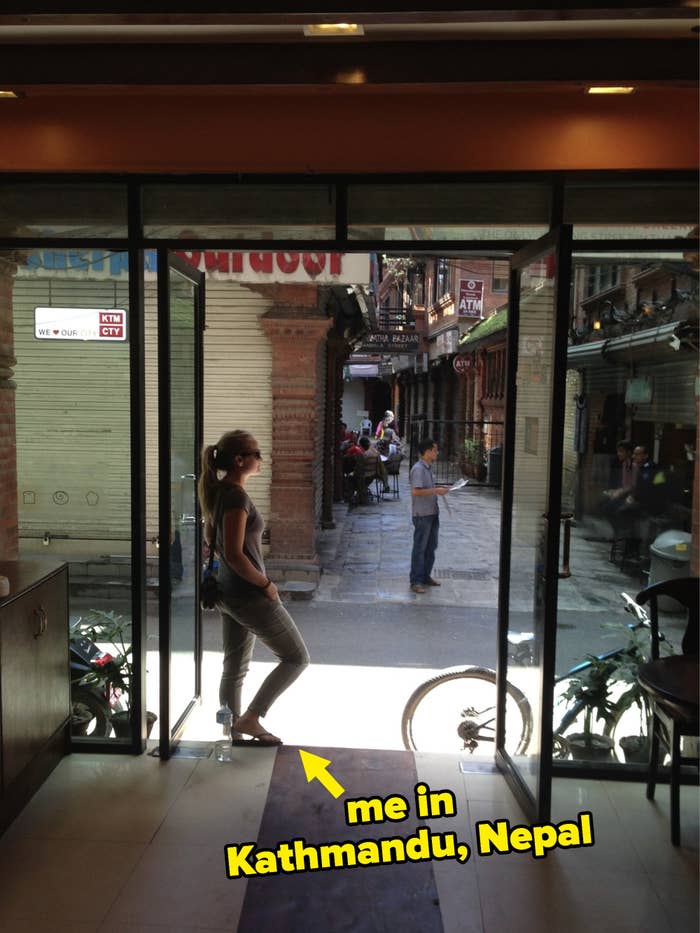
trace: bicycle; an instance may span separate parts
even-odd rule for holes
[[[471,755],[484,743],[492,749],[495,743],[496,697],[496,672],[481,665],[441,672],[418,686],[410,696],[403,711],[401,725],[404,748],[416,751],[469,751]],[[533,714],[527,697],[517,685],[506,682],[506,749],[513,757],[526,754],[532,738]],[[629,680],[615,679],[617,696],[605,709],[603,734],[613,742],[615,754],[620,757],[618,745],[623,722],[627,723],[634,706],[640,710],[634,714],[643,728],[646,717],[635,679],[630,676]],[[594,655],[555,678],[555,686],[575,683],[596,665],[604,672],[605,667],[622,669],[626,662],[630,669],[645,659],[631,640],[629,644],[599,655]],[[567,758],[571,750],[568,738],[585,716],[591,701],[579,699],[567,708],[554,730],[553,755],[557,758]],[[530,632],[509,636],[509,658],[524,668],[532,663],[534,636]],[[622,593],[625,611],[633,613],[636,621],[625,626],[633,633],[650,627],[648,612],[626,593]],[[568,692],[560,689],[560,699]]]

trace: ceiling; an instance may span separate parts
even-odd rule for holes
[[[34,87],[41,86],[249,86],[356,85],[373,86],[541,81],[643,81],[697,84],[698,0],[657,0],[656,4],[627,0],[571,0],[557,3],[552,0],[490,0],[489,4],[440,1],[440,9],[401,11],[397,2],[373,3],[370,11],[361,3],[327,3],[321,10],[308,4],[238,3],[233,14],[229,3],[151,2],[149,13],[129,13],[129,4],[101,3],[101,13],[94,13],[94,3],[15,3],[5,0],[0,18],[0,86]],[[356,22],[365,28],[362,37],[304,37],[303,25],[321,22]]]

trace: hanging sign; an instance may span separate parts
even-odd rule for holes
[[[484,281],[472,279],[460,279],[459,288],[458,315],[463,316],[483,316],[484,289]]]
[[[477,361],[472,354],[457,354],[453,359],[453,369],[460,375],[466,376],[471,372],[480,373],[480,367]]]
[[[59,340],[105,341],[126,341],[126,310],[120,309],[66,308],[62,307],[36,307],[35,312],[35,335],[36,339]]]

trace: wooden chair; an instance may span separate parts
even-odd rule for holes
[[[699,580],[693,576],[663,581],[650,585],[637,594],[636,600],[640,605],[649,602],[651,626],[651,661],[640,668],[638,679],[640,686],[648,695],[652,712],[650,760],[646,796],[653,801],[656,787],[660,745],[667,749],[671,757],[670,779],[671,839],[673,845],[680,845],[680,773],[682,764],[698,764],[697,756],[683,756],[681,744],[684,736],[699,737],[698,710],[698,628]],[[688,620],[682,643],[682,655],[659,658],[658,599],[661,595],[671,597],[687,608]]]

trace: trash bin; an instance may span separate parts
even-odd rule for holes
[[[488,456],[487,481],[488,485],[501,486],[502,459],[503,453],[502,445],[498,444],[490,449]]]
[[[689,572],[691,534],[682,531],[672,529],[659,534],[650,545],[651,560],[649,578],[649,585],[670,579],[674,579],[688,576]],[[680,603],[668,596],[658,597],[658,609],[672,612],[681,612],[684,608]]]

